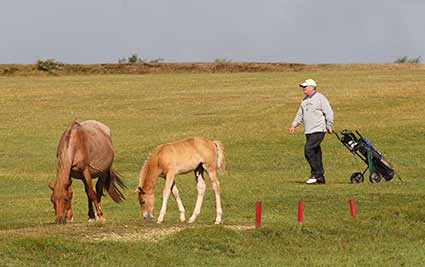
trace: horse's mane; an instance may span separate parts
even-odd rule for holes
[[[67,160],[67,151],[69,147],[70,140],[72,132],[72,130],[75,126],[79,127],[80,125],[78,121],[74,120],[67,128],[64,132],[61,139],[57,150],[58,168],[63,168],[68,166],[66,166]]]

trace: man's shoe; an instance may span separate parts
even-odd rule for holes
[[[317,181],[317,179],[313,176],[312,176],[304,183],[309,184],[315,184]]]
[[[313,176],[309,178],[306,182],[306,184],[325,184],[326,182],[324,176],[319,177]]]

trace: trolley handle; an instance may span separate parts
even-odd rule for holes
[[[341,139],[337,132],[338,131],[334,131],[335,136],[337,137],[340,142],[341,140]]]
[[[354,155],[355,151],[351,149],[349,145],[343,142],[342,137],[339,136],[337,132],[338,131],[333,131],[333,132],[338,140],[339,141],[352,153],[353,153]]]
[[[361,138],[363,139],[363,136],[357,131],[359,130],[355,130],[355,131],[360,137]]]

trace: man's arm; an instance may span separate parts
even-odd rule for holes
[[[289,132],[290,134],[294,134],[295,130],[296,127],[302,123],[303,119],[303,116],[302,107],[300,104],[300,106],[292,123],[291,122],[291,127],[289,128]]]
[[[322,110],[324,114],[326,122],[326,128],[328,132],[328,133],[332,134],[333,130],[332,130],[334,122],[334,113],[330,104],[326,97],[323,97],[322,106]]]

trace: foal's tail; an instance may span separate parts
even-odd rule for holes
[[[109,176],[104,186],[110,196],[113,200],[114,202],[118,203],[125,199],[125,197],[123,194],[119,189],[120,188],[122,189],[127,188],[122,179],[117,171],[110,168],[109,172]]]
[[[217,154],[216,159],[217,170],[222,174],[224,174],[225,168],[225,148],[223,144],[219,141],[215,140],[216,141],[213,141],[216,147]]]

